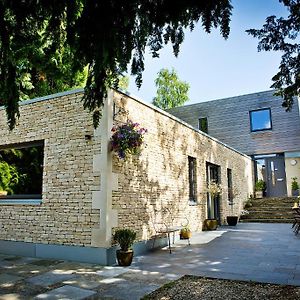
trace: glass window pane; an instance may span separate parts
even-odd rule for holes
[[[253,111],[250,112],[251,126],[251,131],[255,131],[262,130],[270,129],[272,128],[271,121],[271,116],[270,109],[265,109],[261,110]]]
[[[204,118],[200,118],[199,121],[199,129],[204,132],[207,133],[208,133],[208,122],[206,117]]]

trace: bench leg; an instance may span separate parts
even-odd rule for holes
[[[170,234],[168,231],[167,235],[168,239],[169,251],[170,255],[172,253],[171,250],[171,243],[170,238]]]
[[[156,235],[155,235],[153,240],[153,244],[152,248],[154,249],[156,239]]]

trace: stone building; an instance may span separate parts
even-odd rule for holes
[[[254,164],[255,180],[264,180],[266,184],[266,197],[292,196],[292,192],[291,188],[292,178],[297,178],[300,185],[300,128],[299,99],[295,98],[293,107],[290,111],[286,112],[282,105],[282,97],[278,96],[274,96],[274,90],[267,91],[198,103],[190,105],[178,107],[168,111],[193,126],[202,130],[215,137],[219,140],[252,157]]]
[[[179,225],[187,218],[192,231],[201,231],[203,220],[209,217],[217,218],[223,225],[227,215],[240,214],[243,204],[253,190],[252,165],[251,158],[226,145],[175,117],[150,105],[121,92],[112,90],[108,93],[99,127],[94,131],[91,115],[82,108],[82,90],[75,90],[22,102],[20,107],[21,117],[15,129],[10,133],[7,128],[4,108],[0,108],[0,130],[1,134],[0,151],[12,149],[30,149],[36,146],[42,152],[41,175],[41,191],[39,195],[23,194],[4,196],[0,197],[0,252],[37,257],[47,257],[110,264],[114,262],[114,248],[112,244],[112,234],[115,228],[131,228],[137,232],[136,253],[141,253],[152,245],[151,240],[155,234],[155,223],[158,217],[168,222],[171,218]],[[122,160],[110,150],[109,143],[112,126],[126,121],[128,119],[140,123],[142,127],[147,128],[141,154]],[[206,188],[208,180],[217,180],[223,188],[222,195],[214,203],[207,194]],[[232,206],[228,202],[228,190],[229,174],[232,187],[237,191]]]

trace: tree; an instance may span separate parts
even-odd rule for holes
[[[158,76],[155,81],[157,89],[157,94],[152,103],[156,106],[162,109],[168,109],[180,106],[184,104],[185,102],[189,100],[188,95],[189,88],[189,84],[183,81],[179,80],[178,76],[175,70],[170,71],[167,69],[162,69],[158,72]]]
[[[119,78],[118,87],[125,91],[128,89],[129,85],[129,76],[126,76],[123,75],[119,76]]]
[[[45,78],[52,78],[55,85],[57,75],[66,72],[72,75],[81,72],[88,64],[88,72],[83,99],[83,106],[92,113],[95,127],[99,122],[104,98],[109,87],[115,87],[118,82],[118,75],[127,70],[127,66],[131,61],[131,74],[136,76],[136,83],[140,88],[144,67],[144,54],[146,45],[150,47],[153,57],[157,57],[164,44],[172,43],[175,56],[179,53],[180,46],[184,39],[184,29],[189,28],[193,30],[195,23],[200,21],[205,31],[209,33],[213,27],[219,27],[223,37],[227,38],[229,34],[229,24],[232,7],[229,0],[194,1],[148,0],[130,0],[126,1],[108,0],[55,0],[51,1],[31,0],[18,1],[6,0],[0,0],[0,98],[6,109],[10,130],[15,126],[16,119],[19,115],[19,102],[22,96],[24,77],[36,80],[29,70],[35,70],[38,80]]]
[[[300,43],[297,43],[297,38],[300,32],[300,0],[278,0],[281,2],[289,9],[289,15],[286,19],[281,17],[276,19],[276,16],[269,16],[266,20],[266,22],[261,29],[250,29],[245,32],[259,39],[258,47],[258,51],[279,51],[283,53],[279,67],[279,71],[272,79],[274,82],[271,87],[276,89],[276,95],[279,95],[283,97],[283,107],[285,107],[287,111],[291,109],[293,104],[293,96],[300,96]]]

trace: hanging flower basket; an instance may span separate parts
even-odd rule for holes
[[[140,153],[142,144],[143,144],[144,135],[148,130],[144,128],[141,128],[139,123],[134,123],[129,119],[125,124],[113,126],[112,130],[113,134],[110,141],[111,149],[112,151],[116,152],[120,159],[126,159],[127,155],[130,154],[135,155]]]

